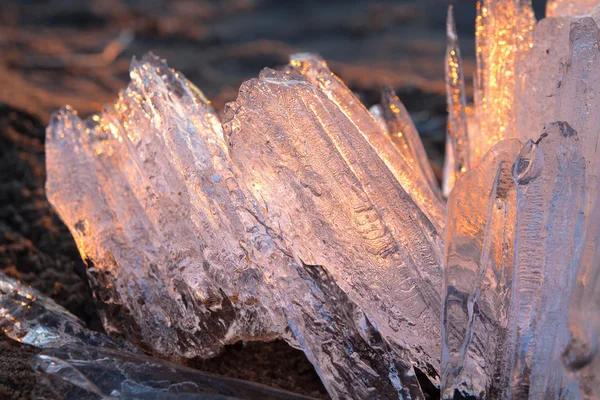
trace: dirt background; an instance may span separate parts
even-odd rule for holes
[[[339,76],[369,105],[377,103],[382,83],[393,86],[412,114],[425,143],[427,151],[437,171],[442,166],[446,117],[443,77],[446,8],[452,2],[444,0],[396,1],[350,1],[226,0],[222,1],[104,0],[91,2],[68,0],[2,0],[0,4],[0,270],[40,290],[86,322],[93,329],[102,330],[85,276],[85,268],[71,236],[45,199],[44,129],[51,113],[64,104],[70,104],[84,116],[100,109],[103,104],[111,102],[127,83],[130,57],[153,51],[202,89],[218,109],[235,98],[240,82],[257,75],[262,67],[274,68],[286,64],[289,54],[300,51],[319,52]],[[320,380],[302,353],[281,342],[230,345],[217,359],[192,361],[193,366],[206,371],[254,381],[320,398],[328,398]],[[29,361],[36,350],[11,341],[0,334],[0,399],[31,398],[36,383]],[[474,0],[455,0],[454,5],[468,81],[474,72],[473,51]],[[114,58],[110,53],[126,35],[134,39]],[[536,10],[541,16],[544,1],[536,1]]]

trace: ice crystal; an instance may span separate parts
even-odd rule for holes
[[[596,398],[600,390],[598,374],[599,293],[597,175],[600,84],[596,1],[549,2],[547,18],[537,23],[528,0],[486,0],[477,6],[476,36],[477,69],[473,106],[468,104],[453,12],[448,13],[446,67],[449,119],[443,198],[417,133],[404,106],[391,89],[384,89],[381,104],[367,110],[319,56],[308,54],[292,55],[289,65],[279,72],[267,69],[241,86],[237,100],[227,105],[221,122],[200,90],[151,54],[132,63],[130,84],[104,112],[83,121],[68,106],[56,114],[47,131],[48,197],[74,236],[84,259],[107,332],[126,336],[131,342],[168,357],[210,357],[230,342],[283,338],[306,353],[333,398],[423,398],[423,378],[440,388],[443,397],[452,398],[456,393],[489,399]]]

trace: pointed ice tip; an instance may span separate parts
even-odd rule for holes
[[[149,51],[149,52],[143,55],[141,61],[142,62],[146,62],[153,63],[151,62],[160,63],[164,63],[167,61],[164,59],[162,59],[156,55],[151,51]]]
[[[394,90],[390,85],[385,84],[382,86],[381,95],[381,102],[384,106],[384,107],[388,105],[390,103],[398,99],[397,95]]]
[[[46,129],[46,139],[51,139],[57,137],[57,135],[64,138],[65,125],[66,127],[67,123],[71,126],[76,125],[82,122],[76,111],[69,105],[65,105],[58,110],[52,113],[50,117],[49,123]]]
[[[327,69],[327,64],[325,60],[319,55],[315,53],[295,53],[290,56],[290,64],[294,67],[298,67],[303,64],[308,63],[316,66],[321,65]]]
[[[448,8],[446,25],[447,31],[447,38],[449,42],[455,42],[457,39],[456,25],[455,22],[453,10],[453,6],[451,4]]]
[[[56,122],[59,121],[64,121],[65,119],[69,119],[74,118],[72,119],[80,120],[77,111],[73,109],[73,107],[69,105],[65,105],[58,110],[53,113],[51,117],[51,124]]]
[[[148,52],[142,56],[142,58],[138,60],[137,57],[133,56],[130,65],[129,71],[130,73],[135,70],[139,71],[143,70],[147,70],[150,68],[164,68],[165,70],[170,69],[167,64],[165,59],[162,59],[154,54],[153,52]]]

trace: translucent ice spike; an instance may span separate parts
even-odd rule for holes
[[[119,187],[118,174],[113,174],[110,168],[97,168],[95,160],[97,151],[94,147],[95,139],[90,135],[90,131],[71,109],[65,108],[54,116],[47,130],[46,145],[46,158],[48,165],[47,196],[71,230],[83,258],[88,264],[88,275],[100,307],[100,313],[108,333],[121,333],[135,343],[155,337],[158,330],[168,339],[173,331],[168,326],[162,326],[163,319],[160,315],[170,315],[162,310],[170,301],[160,301],[168,297],[164,281],[147,272],[143,265],[156,265],[148,257],[160,253],[155,251],[145,253],[146,248],[151,248],[155,244],[148,240],[141,246],[141,239],[134,245],[126,234],[128,228],[134,229],[140,237],[147,239],[149,226],[145,213],[139,210],[128,210],[137,203],[121,202],[114,211],[110,208],[117,198],[113,195],[112,184]],[[130,212],[128,218],[118,219],[120,209]],[[137,311],[128,307],[129,300],[138,306]]]
[[[598,69],[597,33],[597,28],[589,18],[569,16],[541,19],[534,29],[532,47],[520,64],[516,101],[519,105],[516,112],[516,121],[520,139],[524,142],[530,139],[537,140],[537,132],[542,130],[545,124],[557,120],[567,121],[579,132],[582,140],[589,137],[583,128],[583,124],[594,125],[591,121],[598,118],[596,114],[587,112],[595,106],[594,93],[598,92],[598,78],[591,72]],[[600,9],[596,9],[589,16],[598,22],[600,15]]]
[[[444,205],[441,199],[438,185],[429,184],[427,179],[420,170],[420,164],[425,162],[426,156],[422,155],[425,159],[415,163],[406,158],[406,152],[399,152],[390,138],[356,96],[346,87],[342,81],[329,70],[325,61],[320,57],[314,54],[305,53],[292,55],[288,70],[302,75],[308,81],[316,87],[320,88],[329,99],[334,102],[375,150],[377,155],[381,158],[397,180],[414,201],[429,218],[434,225],[441,231],[445,220],[444,215]],[[385,103],[383,112],[387,113]],[[434,180],[432,172],[430,178]]]
[[[386,121],[390,137],[396,148],[404,157],[410,166],[416,170],[422,180],[428,184],[434,194],[439,197],[440,193],[439,184],[434,174],[419,134],[415,126],[409,113],[404,105],[391,87],[384,86],[382,90],[382,96],[381,100],[383,115]]]
[[[508,343],[507,329],[512,285],[513,261],[513,246],[516,211],[516,187],[512,177],[512,169],[514,161],[522,147],[517,139],[501,141],[489,151],[478,166],[466,172],[458,181],[448,200],[448,213],[446,227],[446,260],[444,272],[444,297],[442,355],[442,398],[452,399],[457,390],[463,394],[493,398],[496,391],[507,383],[506,376],[499,376]]]
[[[461,174],[469,170],[471,156],[468,132],[466,108],[467,106],[465,86],[462,63],[454,19],[452,6],[449,6],[447,17],[447,45],[445,61],[445,73],[448,114],[448,120],[446,142],[446,154],[443,179],[443,194],[447,197]]]
[[[53,301],[36,290],[20,283],[0,272],[0,330],[11,339],[37,347],[46,348],[57,347],[67,344],[89,345],[118,348],[128,351],[135,351],[134,347],[128,343],[111,338],[103,334],[89,330],[83,322]]]
[[[306,264],[323,266],[340,287],[363,312],[380,333],[403,348],[413,364],[425,369],[439,367],[439,319],[441,314],[438,288],[441,284],[441,251],[435,227],[403,189],[347,114],[319,88],[314,86],[302,76],[265,70],[259,78],[243,83],[237,101],[229,104],[225,114],[224,128],[233,162],[256,199],[263,204],[271,221],[270,228],[280,237],[295,259]]]
[[[530,50],[532,32],[535,24],[535,19],[530,0],[482,0],[477,7],[476,32],[477,87],[476,100],[476,110],[482,141],[476,150],[472,160],[474,164],[496,143],[502,139],[518,137],[518,133],[513,126],[515,107],[515,91],[519,59]]]
[[[290,400],[310,399],[304,396],[267,387],[259,384],[210,374],[169,363],[163,360],[103,348],[69,345],[61,348],[46,350],[35,357],[34,369],[45,374],[49,390],[59,398],[70,400],[89,399],[183,399],[188,400],[257,399]]]
[[[516,160],[513,173],[517,186],[517,209],[515,237],[515,258],[509,332],[514,349],[507,351],[509,358],[508,368],[509,384],[502,388],[503,397],[538,399],[543,397],[550,398],[559,398],[565,385],[564,372],[559,361],[568,337],[567,322],[568,302],[582,247],[584,228],[584,209],[585,164],[581,154],[578,133],[565,122],[555,122],[547,126],[539,141],[527,143]]]

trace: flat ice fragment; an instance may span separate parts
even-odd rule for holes
[[[35,357],[34,368],[42,374],[41,383],[57,397],[68,400],[91,399],[183,399],[187,400],[232,399],[309,400],[308,397],[268,387],[260,384],[214,375],[138,354],[132,354],[104,348],[69,345],[60,348],[45,350]]]
[[[33,346],[43,348],[59,347],[66,344],[89,345],[115,348],[133,352],[136,351],[135,347],[128,343],[88,329],[83,322],[53,301],[36,290],[20,283],[16,280],[0,273],[0,329],[7,336],[13,340]]]

